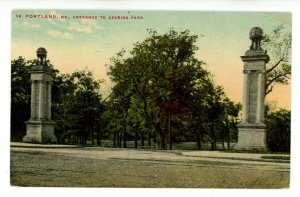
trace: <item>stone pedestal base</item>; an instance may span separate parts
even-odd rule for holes
[[[245,124],[240,124],[238,130],[238,142],[233,149],[238,150],[266,151],[268,150],[266,140],[266,129],[265,125],[261,124],[251,124],[243,125]]]
[[[27,131],[26,135],[23,139],[23,142],[38,143],[56,143],[57,141],[57,139],[55,135],[54,134],[54,127],[55,123],[54,122],[46,121],[36,121],[30,120],[26,122],[27,126]]]

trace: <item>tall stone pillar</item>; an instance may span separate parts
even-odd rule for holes
[[[47,88],[48,94],[47,93],[48,98],[47,98],[48,100],[47,113],[48,111],[47,115],[47,119],[50,120],[51,120],[51,107],[52,103],[51,98],[51,84],[50,80],[47,84]]]
[[[57,139],[54,134],[54,127],[55,123],[51,119],[51,90],[52,76],[52,72],[48,65],[46,61],[47,51],[43,48],[39,48],[37,51],[38,60],[36,64],[32,65],[30,72],[31,76],[31,84],[32,82],[31,91],[31,115],[30,120],[26,121],[27,127],[26,135],[23,139],[23,142],[38,143],[56,143]]]
[[[261,47],[261,41],[263,34],[262,28],[255,27],[250,30],[250,34],[249,36],[252,42],[249,50],[247,50],[244,56],[241,56],[241,58],[244,63],[244,74],[243,101],[242,122],[238,126],[238,142],[235,147],[236,150],[252,150],[265,151],[267,150],[266,135],[266,127],[264,123],[264,109],[265,87],[265,76],[266,64],[269,60],[269,57],[265,51]]]
[[[249,100],[249,88],[248,90],[249,82],[249,72],[244,70],[244,74],[243,95],[243,102],[244,104],[242,110],[242,120],[244,123],[248,122],[249,114],[249,104],[248,106]]]
[[[35,89],[36,83],[37,82],[33,81],[31,83],[31,119],[34,119],[36,116],[36,111],[35,107],[36,103],[36,93]]]

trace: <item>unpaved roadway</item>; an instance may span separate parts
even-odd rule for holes
[[[135,187],[158,188],[162,187],[179,188],[288,188],[290,176],[290,163],[274,162],[261,159],[262,154],[228,153],[205,151],[157,151],[128,149],[88,148],[63,148],[19,147],[11,147],[11,184],[17,186],[52,186],[59,187],[63,186],[68,187]]]

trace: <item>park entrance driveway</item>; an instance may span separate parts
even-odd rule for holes
[[[46,147],[29,147],[15,146],[11,148],[11,184],[17,186],[44,186],[67,187],[128,187],[159,188],[163,187],[180,188],[288,188],[290,176],[290,164],[287,162],[275,162],[272,160],[261,159],[262,154],[226,153],[206,151],[158,151],[126,149],[112,149],[96,147],[95,148],[63,147],[52,148]]]

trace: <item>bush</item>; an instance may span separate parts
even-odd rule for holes
[[[290,111],[284,109],[280,109],[277,111],[269,113],[266,117],[267,133],[267,141],[270,151],[281,152],[290,152],[290,132],[291,134],[290,128],[291,120],[291,115]]]

